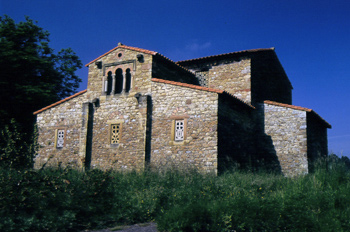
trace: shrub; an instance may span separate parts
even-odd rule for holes
[[[194,172],[169,171],[164,173],[148,172],[139,173],[133,172],[124,173],[111,171],[92,170],[85,172],[69,169],[18,170],[10,169],[0,169],[0,231],[81,231],[85,229],[108,227],[118,224],[129,224],[156,221],[159,230],[174,231],[350,231],[350,175],[347,169],[335,168],[320,168],[313,174],[292,178],[287,178],[274,174],[243,172],[225,173],[219,176],[205,175]]]
[[[0,167],[5,168],[17,168],[15,169],[31,168],[33,164],[33,159],[37,148],[36,135],[36,129],[34,130],[33,135],[29,139],[26,133],[21,133],[16,122],[12,119],[10,124],[3,127],[0,131]]]

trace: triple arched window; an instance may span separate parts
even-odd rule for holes
[[[130,91],[132,87],[132,81],[131,72],[130,68],[126,69],[124,74],[123,69],[119,68],[113,73],[114,72],[110,71],[107,73],[107,77],[104,83],[104,91],[106,95],[117,94],[126,93],[130,92]]]

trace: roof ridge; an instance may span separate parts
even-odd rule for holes
[[[62,103],[69,100],[82,94],[88,91],[86,90],[88,89],[85,89],[66,98],[56,102],[41,109],[34,112],[33,115],[35,115],[42,112],[46,110]]]
[[[189,73],[192,73],[190,74],[194,75],[194,73],[188,69],[182,66],[176,62],[165,56],[159,53],[155,54],[169,61],[170,62],[171,62],[177,66],[178,67]]]
[[[105,56],[119,48],[123,48],[132,50],[141,52],[149,54],[154,55],[158,54],[158,52],[153,51],[139,48],[125,45],[121,44],[118,44],[118,46],[105,53],[102,55],[101,55],[84,66],[86,66],[86,67]]]
[[[84,66],[86,66],[86,67],[105,56],[119,48],[129,49],[130,50],[137,51],[148,54],[153,55],[157,55],[176,65],[178,67],[189,73],[193,74],[191,71],[184,67],[180,65],[176,62],[165,56],[157,52],[149,50],[136,47],[129,46],[121,44],[118,44],[118,46],[114,48],[100,56],[93,60]]]
[[[214,58],[214,57],[218,57],[230,55],[236,54],[247,53],[251,53],[263,51],[273,51],[276,49],[273,47],[269,48],[264,48],[252,49],[239,51],[227,53],[220,54],[208,56],[202,57],[191,59],[179,61],[175,62],[178,63],[183,63],[187,62],[200,60]]]

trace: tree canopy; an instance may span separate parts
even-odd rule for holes
[[[82,67],[82,63],[76,54],[70,48],[64,49],[56,53],[49,46],[49,32],[40,27],[31,18],[25,17],[26,21],[16,24],[14,20],[6,15],[0,18],[0,68],[1,72],[0,81],[0,96],[1,102],[0,113],[1,125],[7,125],[13,117],[17,122],[23,125],[33,122],[33,112],[54,102],[73,94],[77,89],[81,80],[75,73],[76,70]]]
[[[49,46],[49,32],[40,27],[31,18],[25,17],[26,21],[16,24],[14,20],[6,15],[0,18],[0,103],[0,166],[13,167],[19,168],[24,167],[30,167],[32,163],[35,144],[34,135],[34,119],[33,112],[50,104],[73,94],[77,89],[81,80],[74,72],[82,67],[82,63],[76,54],[69,48],[63,49],[56,53]]]

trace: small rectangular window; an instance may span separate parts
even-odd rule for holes
[[[62,129],[58,129],[57,131],[57,135],[56,139],[57,137],[56,146],[58,148],[62,148],[64,145],[64,139],[65,131]]]
[[[175,141],[183,141],[184,139],[184,120],[175,120]]]
[[[121,131],[120,132],[121,127],[120,124],[111,124],[111,144],[119,144]]]

